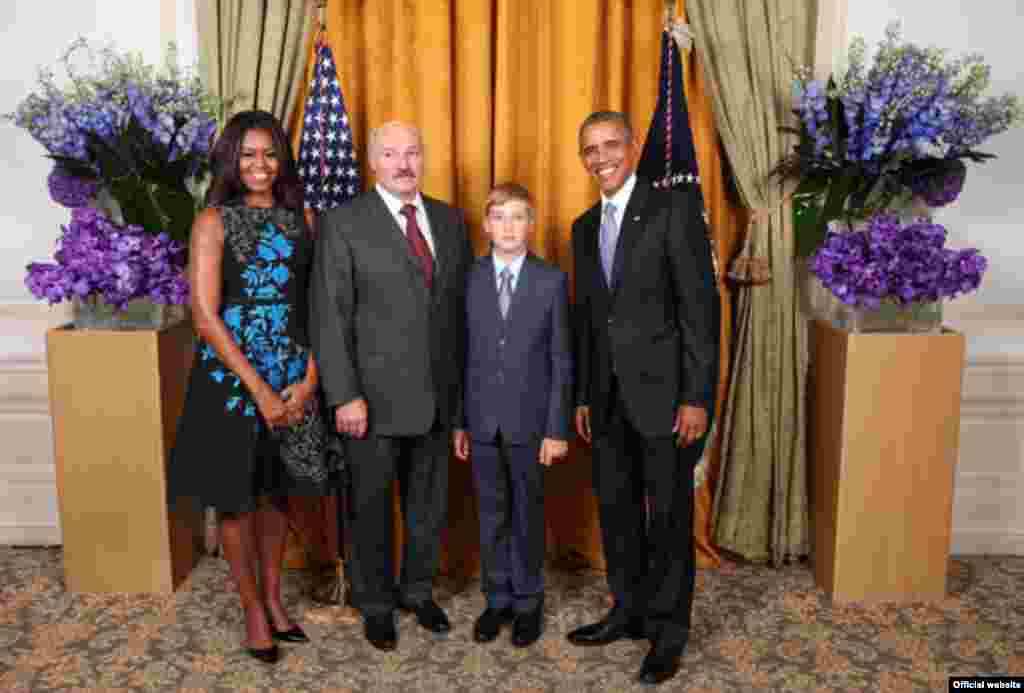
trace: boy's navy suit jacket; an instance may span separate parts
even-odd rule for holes
[[[493,259],[490,253],[476,261],[468,274],[466,292],[466,312],[467,346],[464,409],[465,426],[474,440],[491,443],[500,429],[504,444],[518,445],[536,442],[543,438],[568,440],[573,390],[573,367],[568,309],[568,281],[565,273],[531,254],[527,255],[521,267],[507,316],[503,319],[499,308],[497,283]]]

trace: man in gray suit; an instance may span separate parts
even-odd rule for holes
[[[351,473],[353,558],[352,573],[353,601],[364,617],[365,636],[377,649],[391,650],[396,646],[395,606],[415,612],[420,625],[438,634],[450,630],[449,620],[431,596],[439,559],[440,540],[446,521],[449,449],[453,426],[459,417],[464,341],[464,278],[473,256],[461,212],[420,192],[424,155],[421,133],[414,126],[392,121],[371,132],[368,157],[377,180],[376,188],[321,217],[311,292],[311,336],[327,404],[334,409],[336,430],[343,435]],[[396,581],[393,558],[392,483],[398,479],[405,527],[401,574]]]

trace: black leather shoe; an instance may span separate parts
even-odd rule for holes
[[[289,629],[285,631],[279,631],[271,624],[271,632],[273,639],[281,642],[298,643],[305,643],[309,642],[309,638],[300,626],[294,625]]]
[[[674,677],[678,672],[680,660],[680,655],[676,652],[659,652],[657,648],[653,648],[644,659],[638,677],[638,681],[645,684],[656,685],[664,682]]]
[[[388,614],[364,616],[364,633],[367,640],[376,648],[380,650],[389,651],[396,649],[397,643],[397,633],[392,614]]]
[[[487,608],[480,615],[475,622],[473,632],[473,640],[479,643],[485,643],[493,641],[499,633],[501,626],[512,618],[513,614],[509,609],[499,609]]]
[[[269,664],[273,664],[279,661],[280,657],[280,651],[277,645],[273,645],[268,648],[246,648],[247,653],[252,657],[262,662]]]
[[[543,628],[543,605],[540,605],[528,612],[517,614],[514,621],[513,630],[511,641],[515,647],[526,647],[533,644],[540,638]]]
[[[638,619],[627,619],[613,609],[603,620],[576,629],[570,632],[567,637],[572,644],[583,646],[604,645],[623,639],[642,639],[646,637],[642,622]]]
[[[445,613],[433,599],[429,599],[418,604],[403,607],[405,610],[414,612],[418,622],[422,627],[434,633],[439,634],[448,633],[451,629],[451,625]]]

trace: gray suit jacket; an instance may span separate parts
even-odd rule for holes
[[[328,211],[320,219],[317,249],[311,281],[310,335],[327,404],[332,407],[365,397],[369,410],[368,433],[387,436],[421,435],[429,431],[437,415],[444,427],[456,425],[460,417],[464,344],[464,278],[473,257],[462,213],[441,201],[422,196],[434,243],[434,284],[430,291],[401,229],[376,190],[370,190],[345,206]]]
[[[568,279],[564,272],[529,254],[524,261],[507,316],[503,319],[500,312],[493,257],[488,255],[479,259],[470,271],[467,282],[467,343],[465,409],[466,426],[475,440],[491,442],[499,428],[507,444],[526,444],[546,437],[567,441],[572,397],[572,361],[568,306]]]

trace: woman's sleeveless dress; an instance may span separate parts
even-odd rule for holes
[[[299,441],[292,436],[282,451],[282,442],[289,434],[270,431],[251,396],[238,377],[224,365],[212,347],[199,338],[168,474],[170,497],[196,499],[204,506],[230,513],[255,511],[262,496],[325,494],[336,458],[325,452],[329,443],[316,396],[305,423],[318,419],[319,426],[306,426]],[[239,205],[220,207],[225,234],[222,264],[221,318],[254,369],[276,392],[305,378],[309,354],[307,289],[314,245],[300,213],[282,208],[252,208]]]

